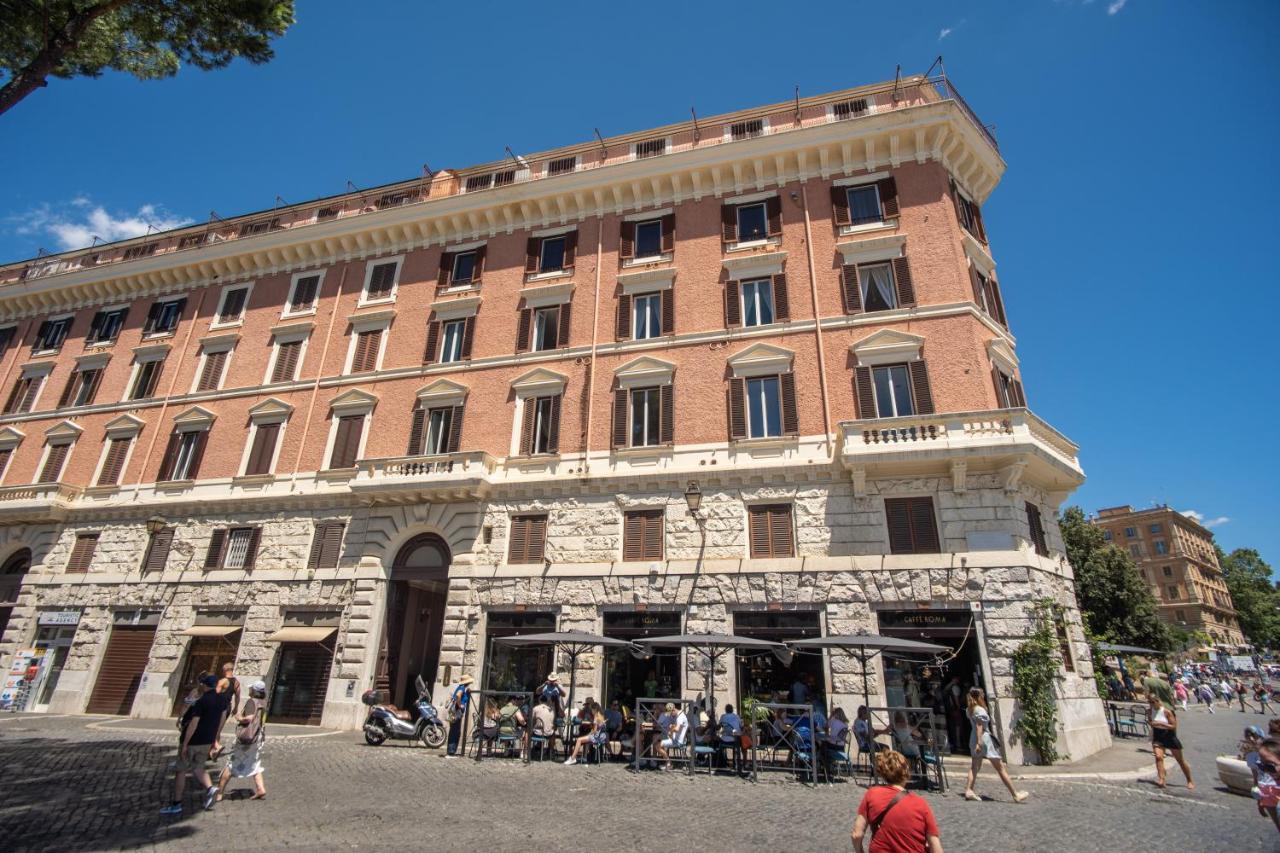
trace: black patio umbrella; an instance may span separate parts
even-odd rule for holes
[[[683,634],[643,638],[636,643],[642,647],[677,647],[702,651],[711,660],[711,676],[709,694],[711,711],[714,715],[715,704],[714,681],[715,665],[719,658],[737,649],[754,650],[782,651],[786,648],[782,643],[742,636],[717,634]]]
[[[1097,647],[1100,651],[1124,654],[1130,654],[1154,656],[1165,656],[1165,652],[1144,647],[1098,642]]]
[[[876,654],[887,652],[935,654],[948,651],[947,647],[935,644],[880,635],[834,635],[789,641],[787,645],[795,651],[822,649],[842,649],[857,656],[861,663],[864,692],[864,704],[869,704],[868,663]]]
[[[553,645],[564,652],[570,658],[570,681],[568,701],[568,708],[572,711],[576,682],[576,671],[578,658],[597,646],[614,647],[624,647],[631,646],[632,642],[578,631],[565,631],[518,635],[499,638],[495,638],[495,642],[513,645]],[[566,713],[566,726],[569,726],[569,717]]]

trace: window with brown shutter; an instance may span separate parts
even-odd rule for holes
[[[276,343],[275,348],[276,352],[270,380],[271,383],[293,381],[296,377],[297,369],[303,345],[303,340],[291,340]]]
[[[1049,556],[1048,546],[1039,508],[1031,502],[1026,502],[1025,506],[1029,528],[1031,541],[1036,553],[1041,556]]]
[[[1059,652],[1061,656],[1064,669],[1068,672],[1075,672],[1074,658],[1071,647],[1071,643],[1064,617],[1059,614],[1054,616],[1055,631]]]
[[[88,571],[98,543],[100,534],[96,532],[79,534],[77,536],[65,569],[69,573],[84,573]]]
[[[546,533],[548,516],[544,514],[530,514],[526,515],[512,515],[511,520],[508,564],[536,564],[544,562]]]
[[[15,385],[6,403],[4,414],[24,413],[31,410],[45,377],[41,375],[22,376]]]
[[[175,533],[175,528],[166,527],[151,534],[145,554],[142,566],[142,572],[161,572],[165,569]]]
[[[289,313],[300,313],[311,311],[315,306],[320,280],[320,275],[308,275],[298,279],[294,284],[289,306]]]
[[[769,505],[756,505],[748,507],[750,557],[755,558],[784,558],[794,556],[794,541],[792,521],[792,506],[788,504],[771,504]]]
[[[367,331],[357,332],[355,341],[350,373],[370,372],[377,369],[377,362],[383,330],[376,329]]]
[[[250,569],[254,566],[261,535],[261,527],[216,528],[212,533],[204,564],[204,569]]]
[[[940,553],[938,533],[932,498],[928,497],[909,498],[885,498],[885,507],[891,554]]]
[[[986,314],[1006,328],[1008,327],[1007,320],[998,284],[994,278],[985,275],[978,271],[976,267],[970,266],[971,284],[975,302]]]
[[[133,438],[111,438],[109,443],[101,470],[97,482],[99,486],[117,485],[123,472],[125,461]]]
[[[155,395],[163,369],[164,359],[154,359],[137,364],[135,379],[129,399],[134,400],[149,399]]]
[[[997,367],[993,367],[992,374],[999,408],[1014,408],[1027,406],[1021,382]]]
[[[623,561],[662,560],[664,552],[664,531],[665,511],[661,508],[629,511],[624,513],[623,528]]]
[[[0,478],[3,478],[3,476],[11,459],[13,448],[4,448],[0,450]]]
[[[399,262],[391,262],[375,263],[370,271],[368,283],[365,294],[365,300],[369,301],[388,298],[392,295],[395,283],[395,278]]]
[[[16,331],[16,326],[7,326],[0,329],[0,359],[4,358],[13,342]]]
[[[345,522],[335,521],[317,522],[308,560],[308,568],[336,568],[338,565],[345,526]]]
[[[218,318],[218,323],[233,323],[240,320],[246,304],[248,293],[248,288],[235,288],[225,292]]]
[[[229,350],[221,350],[214,352],[206,352],[204,359],[204,364],[196,388],[196,392],[215,390],[219,388],[229,354]]]
[[[70,375],[58,403],[58,407],[89,405],[93,402],[103,373],[102,368],[84,368],[76,370]]]
[[[66,459],[71,446],[68,442],[49,446],[45,461],[37,482],[43,484],[58,482]]]
[[[335,435],[329,469],[342,469],[354,467],[358,456],[365,418],[365,415],[350,415],[339,417],[335,431]]]
[[[553,454],[559,452],[558,439],[561,399],[560,395],[525,398],[522,403],[522,420],[520,449],[521,455]]]
[[[281,426],[279,423],[265,423],[256,425],[253,439],[245,470],[245,475],[260,475],[272,473],[272,463]]]

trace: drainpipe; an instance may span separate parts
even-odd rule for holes
[[[814,306],[815,322],[814,331],[817,350],[819,371],[819,383],[823,409],[824,439],[828,456],[834,460],[834,447],[832,439],[831,422],[826,366],[821,324],[822,315],[819,305],[810,217],[805,183],[801,179],[800,184],[801,197],[804,219],[807,259],[812,301]]]
[[[585,479],[588,475],[593,425],[593,414],[595,371],[595,364],[598,342],[598,330],[601,278],[602,252],[603,215],[598,215],[597,220],[597,246],[594,288],[594,302],[591,350],[587,367],[587,400],[586,404],[587,422],[581,477]]]
[[[340,300],[351,261],[347,261],[344,265],[339,281],[335,296],[329,324],[326,330],[316,377],[312,385],[312,391],[304,424],[298,453],[291,473],[290,490],[295,489],[302,455],[306,448],[306,441],[308,436],[329,347],[333,328],[338,314],[338,304]]]

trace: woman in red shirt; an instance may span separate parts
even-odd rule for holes
[[[860,804],[852,831],[853,846],[856,853],[863,853],[863,838],[869,827],[873,835],[868,853],[917,853],[927,850],[931,853],[943,853],[937,823],[927,802],[924,798],[906,791],[905,784],[910,778],[908,759],[898,751],[886,750],[877,754],[875,758],[877,772],[888,784],[869,789]]]

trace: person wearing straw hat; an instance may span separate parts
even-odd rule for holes
[[[565,718],[565,703],[568,693],[560,683],[558,672],[551,672],[535,694],[535,699],[545,699],[554,710],[558,720]]]
[[[447,756],[453,756],[457,754],[463,724],[468,710],[471,697],[470,685],[474,683],[473,676],[463,674],[452,692],[447,705],[449,720],[449,728],[447,746]]]

